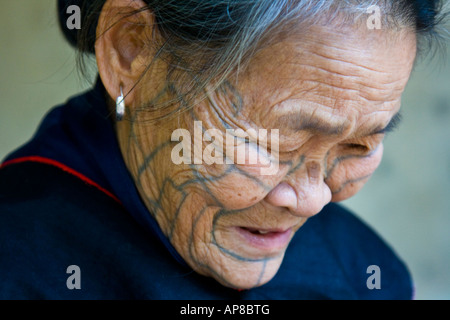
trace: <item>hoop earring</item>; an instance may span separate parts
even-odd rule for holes
[[[118,121],[122,121],[125,113],[125,103],[123,94],[122,87],[120,87],[120,91],[121,95],[116,99],[116,120]]]

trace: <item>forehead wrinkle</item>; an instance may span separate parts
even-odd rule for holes
[[[301,76],[296,76],[298,85],[303,92],[312,91],[321,92],[320,87],[327,87],[324,91],[329,92],[334,96],[349,100],[359,100],[358,97],[368,101],[383,101],[388,102],[397,100],[399,96],[403,93],[404,87],[408,80],[407,78],[398,79],[394,80],[390,79],[377,79],[377,81],[372,81],[373,77],[367,74],[361,75],[343,75],[340,71],[336,72],[320,65],[314,65],[298,64],[299,70],[295,73]]]
[[[326,62],[332,62],[330,63],[325,63],[325,65],[333,65],[340,67],[336,69],[340,69],[345,70],[346,73],[351,70],[356,73],[350,75],[359,76],[363,73],[369,72],[370,73],[385,75],[389,75],[392,73],[388,72],[374,69],[375,68],[356,63],[356,61],[352,61],[346,60],[342,57],[335,57],[317,52],[312,51],[308,51],[308,54],[315,56],[318,60],[322,60]],[[337,70],[332,72],[337,74]]]
[[[395,70],[401,70],[405,63],[411,58],[415,59],[417,42],[414,32],[407,31],[395,32],[391,33],[386,30],[382,33],[370,31],[365,28],[344,30],[326,27],[315,30],[323,36],[309,34],[294,46],[293,50],[305,53],[304,56],[308,55],[320,59],[340,62],[340,65],[344,65],[346,74],[349,71],[345,69],[353,66],[354,70],[382,74],[396,73]],[[391,64],[386,71],[379,69],[385,65],[385,61]],[[398,55],[391,55],[389,49],[400,51]],[[355,55],[359,56],[357,60],[354,59]],[[382,50],[383,47],[389,50]]]
[[[326,107],[336,113],[342,114],[351,109],[366,110],[374,110],[382,108],[389,109],[391,105],[397,105],[401,99],[401,95],[386,98],[379,95],[375,95],[367,96],[360,91],[353,89],[343,89],[339,87],[321,83],[308,83],[310,87],[305,89],[301,94],[291,97],[292,100],[299,100],[298,104],[301,105],[306,105],[305,104],[318,106],[320,108]]]
[[[341,99],[357,101],[361,100],[365,103],[372,101],[377,101],[390,102],[398,100],[401,95],[408,80],[409,75],[399,78],[390,73],[384,73],[381,77],[372,73],[355,73],[349,68],[342,70],[339,68],[335,68],[328,64],[324,66],[316,61],[312,61],[309,65],[305,60],[301,62],[290,62],[287,66],[293,69],[289,76],[280,78],[281,82],[286,82],[293,85],[293,90],[299,90],[299,95],[311,92],[316,92],[323,96],[330,95],[331,98],[337,97]]]
[[[353,43],[346,41],[346,47],[342,48],[338,47],[341,43],[337,40],[325,40],[316,39],[292,47],[293,51],[293,61],[300,61],[303,65],[307,64],[325,71],[345,77],[353,76],[371,79],[376,76],[381,84],[392,84],[398,81],[404,83],[409,76],[403,77],[397,80],[392,81],[392,77],[397,77],[404,73],[396,71],[402,71],[406,62],[406,57],[392,57],[383,51],[378,54],[373,53],[376,48],[372,48],[375,44],[371,44],[369,49],[360,44],[349,48],[348,45]],[[363,38],[357,43],[366,42]],[[384,81],[385,76],[390,78]],[[354,59],[356,53],[358,59]]]

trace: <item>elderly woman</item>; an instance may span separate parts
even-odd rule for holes
[[[31,141],[8,156],[0,171],[0,250],[1,298],[170,299],[410,299],[413,294],[412,281],[405,265],[376,233],[337,203],[356,194],[372,175],[382,159],[384,136],[398,125],[402,95],[419,51],[435,33],[441,8],[440,1],[382,0],[254,0],[82,0],[60,2],[61,27],[70,41],[75,44],[81,54],[95,54],[99,76],[93,89],[50,111]],[[69,4],[81,9],[81,29],[68,30]]]

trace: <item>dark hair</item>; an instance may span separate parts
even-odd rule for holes
[[[384,22],[391,28],[411,28],[419,37],[418,50],[429,52],[432,46],[440,36],[439,26],[444,17],[442,0],[144,0],[147,6],[144,10],[151,10],[155,17],[156,27],[165,42],[157,44],[159,57],[168,59],[170,68],[168,82],[174,83],[175,79],[180,83],[190,83],[174,94],[182,100],[189,92],[195,94],[200,92],[216,78],[219,85],[235,70],[239,70],[259,48],[274,41],[278,41],[285,30],[298,32],[300,23],[314,24],[323,15],[355,17],[366,14],[369,6],[375,4],[383,9]],[[81,57],[85,54],[93,54],[95,49],[96,31],[99,15],[106,0],[59,0],[58,5],[60,24],[63,32],[68,41],[78,49]],[[70,30],[65,26],[68,16],[65,9],[72,4],[81,7],[82,25],[81,30]],[[178,69],[184,70],[185,77],[180,81],[180,72],[174,72]],[[80,59],[79,67],[83,70],[83,60]]]

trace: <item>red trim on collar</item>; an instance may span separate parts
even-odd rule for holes
[[[82,174],[67,166],[57,161],[48,158],[37,156],[30,156],[26,157],[23,157],[7,161],[0,165],[0,170],[10,165],[22,163],[27,162],[34,162],[41,163],[53,166],[58,168],[78,178],[84,182],[94,187],[100,191],[104,193],[116,201],[116,202],[121,203],[121,201],[113,194],[92,180]]]

